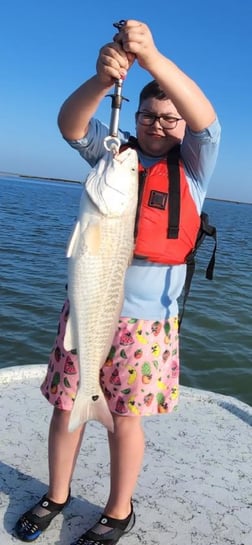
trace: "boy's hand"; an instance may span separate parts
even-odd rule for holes
[[[144,23],[133,20],[128,20],[118,33],[114,36],[114,41],[122,46],[127,55],[135,56],[137,59],[140,66],[147,70],[151,69],[159,53],[156,47],[149,27]]]
[[[130,53],[128,53],[122,49],[122,45],[118,41],[110,43],[103,46],[100,50],[96,66],[97,76],[100,81],[107,86],[112,86],[116,79],[125,78],[129,69],[134,62],[135,56]]]

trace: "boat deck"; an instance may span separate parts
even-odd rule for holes
[[[122,545],[252,545],[252,407],[230,397],[182,386],[179,408],[174,414],[143,419],[146,438],[146,452],[142,470],[134,497],[134,504],[137,517],[135,526],[131,533],[119,541]],[[51,407],[40,394],[39,387],[45,373],[46,366],[25,366],[0,369],[0,407],[2,419],[0,449],[0,545],[20,543],[11,533],[18,516],[46,492],[48,479],[47,462],[47,435],[51,412]],[[39,545],[68,545],[97,519],[106,500],[109,484],[109,460],[105,429],[99,423],[91,422],[87,425],[86,438],[80,453],[72,485],[72,500],[67,508],[51,524],[47,531],[35,541]]]

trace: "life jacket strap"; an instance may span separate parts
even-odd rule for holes
[[[180,329],[185,310],[185,306],[190,290],[192,279],[195,269],[195,259],[197,251],[207,236],[213,238],[214,242],[214,246],[211,257],[206,270],[206,278],[212,281],[215,264],[215,258],[217,247],[217,232],[215,227],[209,224],[208,214],[202,211],[200,218],[201,218],[201,222],[194,250],[187,256],[186,266],[187,264],[186,277],[183,292],[183,296],[182,309],[179,315],[179,331]]]
[[[180,213],[180,201],[181,197],[180,186],[180,171],[179,164],[180,150],[180,146],[175,146],[167,155],[167,166],[169,174],[170,184],[168,198],[168,219],[167,238],[173,239],[177,239],[179,235]]]

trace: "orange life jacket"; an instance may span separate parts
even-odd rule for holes
[[[212,254],[206,270],[206,278],[212,281],[215,262],[215,256],[217,248],[217,237],[216,228],[208,223],[208,215],[204,212],[199,215],[194,201],[191,194],[180,157],[180,147],[176,146],[168,153],[167,158],[146,169],[139,162],[139,190],[135,229],[135,243],[134,256],[141,259],[162,264],[173,265],[185,263],[187,265],[182,308],[179,318],[179,329],[181,324],[187,298],[189,294],[191,283],[195,268],[195,260],[196,252],[203,242],[206,236],[213,238],[215,242]],[[121,150],[130,147],[138,148],[137,140],[131,136],[127,145],[122,145]]]
[[[134,253],[135,257],[153,262],[171,265],[183,264],[194,249],[200,225],[200,218],[194,201],[191,195],[189,187],[179,155],[179,147],[176,147],[161,161],[146,169],[139,163],[139,192],[135,231],[135,246]]]

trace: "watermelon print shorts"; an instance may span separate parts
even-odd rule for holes
[[[179,384],[179,365],[178,318],[171,318],[164,321],[140,320],[122,317],[119,321],[110,352],[100,371],[100,382],[111,412],[121,415],[130,416],[138,415],[145,416],[172,412],[178,403]],[[69,312],[69,303],[67,299],[61,312],[57,335],[49,360],[47,373],[41,388],[42,393],[52,405],[64,410],[71,410],[78,385],[78,359],[76,353],[65,351],[63,343],[65,330]]]

